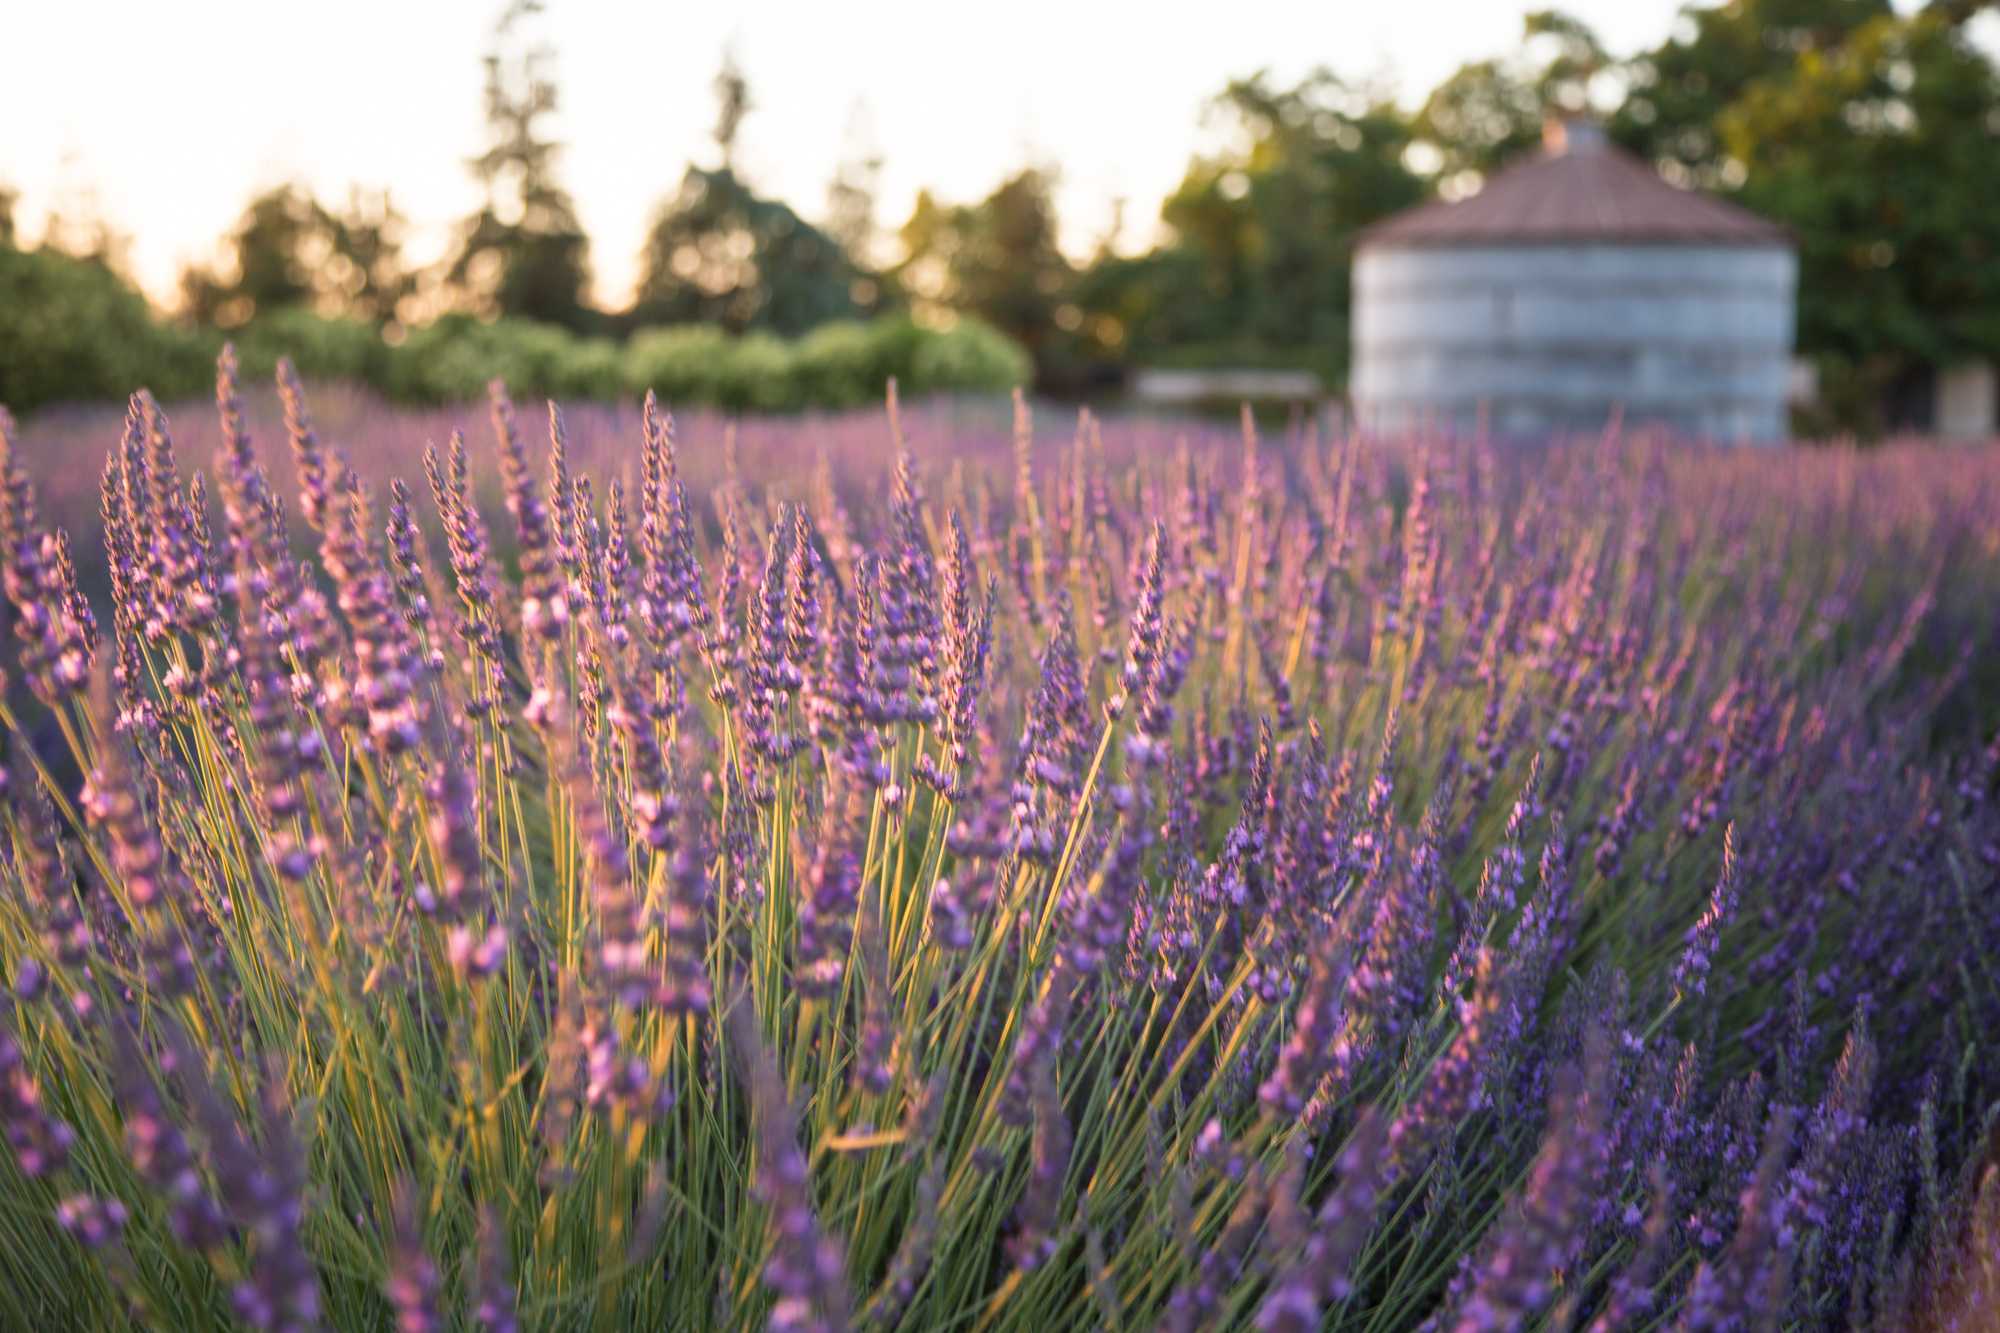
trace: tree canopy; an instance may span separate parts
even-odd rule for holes
[[[1365,225],[1425,198],[1429,187],[1405,161],[1412,139],[1411,123],[1378,92],[1352,86],[1322,69],[1290,88],[1275,86],[1266,73],[1232,83],[1214,102],[1210,115],[1231,135],[1229,148],[1196,159],[1160,211],[1170,238],[1146,257],[1109,263],[1082,279],[1089,329],[1106,352],[1122,347],[1135,358],[1303,361],[1337,377],[1346,369],[1350,250]]]
[[[833,320],[866,316],[881,304],[881,287],[850,259],[840,243],[782,202],[759,195],[726,166],[711,169],[690,166],[677,193],[658,210],[645,242],[632,317],[637,324],[710,323],[734,333],[768,332],[791,337]]]
[[[1061,247],[1054,195],[1057,179],[1053,167],[1030,165],[1017,169],[984,198],[972,204],[948,204],[925,190],[897,235],[905,257],[892,276],[922,311],[966,311],[1025,346],[1036,363],[1037,383],[1047,390],[1081,388],[1077,335],[1082,315],[1070,298],[1078,272]]]
[[[485,112],[488,147],[467,164],[484,197],[480,208],[464,222],[447,280],[474,312],[519,317],[575,328],[594,323],[585,301],[589,280],[588,243],[571,198],[554,171],[562,148],[545,127],[559,105],[550,46],[524,38],[525,26],[542,11],[540,0],[512,0],[496,27],[493,49],[486,55]]]
[[[2000,72],[1968,42],[1962,18],[1938,6],[1907,16],[1879,15],[1781,77],[1754,80],[1717,120],[1721,151],[1742,166],[1742,201],[1791,225],[1800,256],[1799,343],[1828,362],[1848,387],[1844,415],[1856,419],[1923,370],[1975,358],[2000,360],[2000,209],[1993,205],[2000,160]]]
[[[1440,182],[1453,183],[1468,173],[1481,177],[1509,160],[1532,149],[1540,139],[1544,118],[1552,112],[1583,114],[1591,111],[1593,86],[1614,64],[1595,34],[1579,20],[1558,11],[1536,11],[1524,18],[1522,44],[1514,54],[1465,64],[1431,92],[1414,117],[1413,134],[1437,153],[1432,175]]]
[[[196,323],[234,329],[258,315],[297,307],[378,325],[397,318],[399,305],[415,290],[416,276],[405,263],[402,250],[405,221],[386,192],[352,191],[345,209],[331,210],[297,183],[267,189],[252,200],[225,241],[221,267],[194,266],[181,277],[183,312]]]
[[[739,150],[758,103],[738,51],[727,51],[713,82],[712,156],[690,165],[652,217],[632,306],[613,314],[589,306],[589,242],[561,178],[553,50],[534,34],[542,0],[509,0],[484,59],[485,145],[468,163],[481,200],[436,268],[417,272],[403,260],[405,222],[385,193],[355,191],[336,209],[294,183],[268,188],[248,204],[213,267],[188,271],[182,302],[193,321],[228,328],[296,310],[378,326],[445,309],[598,333],[682,324],[786,337],[903,308],[933,327],[970,315],[1030,349],[1043,391],[1086,392],[1141,364],[1311,366],[1337,386],[1347,374],[1350,261],[1356,238],[1369,223],[1428,198],[1458,196],[1537,143],[1548,112],[1595,114],[1613,139],[1679,184],[1715,191],[1790,227],[1800,248],[1799,351],[1819,362],[1840,423],[1868,427],[1881,406],[1945,365],[2000,355],[2000,212],[1990,200],[2000,169],[2000,69],[1970,35],[1979,0],[1937,0],[1903,11],[1887,0],[1733,0],[1685,7],[1672,33],[1653,49],[1613,55],[1585,23],[1557,9],[1528,13],[1515,47],[1462,65],[1411,109],[1322,68],[1289,85],[1262,71],[1227,84],[1205,112],[1217,145],[1195,155],[1157,215],[1156,239],[1140,254],[1118,249],[1119,226],[1092,249],[1062,224],[1053,164],[1025,163],[969,203],[922,190],[899,226],[877,225],[882,152],[853,127],[816,217],[762,190]],[[43,247],[117,270],[121,239],[73,205],[48,222]],[[0,193],[0,248],[14,244],[10,197]]]

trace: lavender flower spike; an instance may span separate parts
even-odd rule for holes
[[[1705,993],[1721,931],[1735,913],[1738,890],[1733,823],[1725,829],[1721,867],[1710,901],[1701,916],[1687,932],[1684,950],[1672,974],[1672,982],[1677,994],[1697,998]]]

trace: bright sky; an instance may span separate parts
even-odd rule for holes
[[[1411,102],[1464,61],[1512,49],[1527,5],[1508,0],[1228,0],[1028,0],[978,5],[894,0],[617,3],[613,0],[551,0],[538,28],[554,46],[562,108],[555,128],[568,147],[560,169],[592,238],[598,298],[615,305],[629,293],[648,214],[692,159],[711,160],[712,79],[725,46],[734,45],[757,105],[743,131],[738,163],[757,184],[816,217],[859,110],[883,163],[879,221],[900,224],[920,186],[953,200],[975,199],[1031,155],[1061,165],[1065,243],[1082,250],[1104,231],[1115,199],[1126,199],[1126,244],[1150,241],[1159,204],[1202,141],[1200,107],[1230,78],[1266,67],[1286,81],[1323,62],[1353,80],[1381,79]],[[481,144],[481,63],[499,0],[347,0],[317,5],[256,0],[0,0],[0,182],[21,192],[20,228],[34,237],[51,205],[87,203],[132,238],[132,265],[149,292],[167,299],[185,262],[207,258],[255,189],[295,177],[329,201],[344,200],[349,185],[387,186],[417,228],[412,250],[428,259],[477,200],[462,163]],[[1677,0],[1568,0],[1616,54],[1658,43],[1673,27]]]

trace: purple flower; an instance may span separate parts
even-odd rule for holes
[[[1672,973],[1672,983],[1677,993],[1684,996],[1699,997],[1704,994],[1721,932],[1735,914],[1737,895],[1737,862],[1732,825],[1725,830],[1721,866],[1709,903],[1699,918],[1687,931],[1683,952]]]
[[[1040,657],[1040,681],[1019,746],[1019,765],[1012,792],[1014,850],[1027,860],[1052,861],[1058,849],[1058,821],[1081,786],[1086,755],[1087,702],[1066,596],[1058,600],[1056,627]]]
[[[328,509],[333,499],[327,467],[305,403],[303,387],[289,359],[279,358],[276,375],[299,486],[301,516],[313,532],[324,534]]]
[[[471,711],[478,716],[497,702],[499,643],[487,532],[474,503],[469,484],[469,470],[463,437],[455,431],[449,439],[448,461],[442,465],[434,448],[425,450],[425,470],[447,540],[455,584],[465,613],[460,632],[467,646],[485,660],[486,670],[476,677],[481,689],[472,701]]]
[[[62,1199],[57,1206],[56,1217],[59,1225],[87,1249],[100,1250],[117,1239],[122,1233],[130,1215],[121,1200],[84,1194],[73,1194]]]
[[[1662,1262],[1669,1253],[1673,1191],[1665,1170],[1655,1162],[1650,1175],[1652,1201],[1638,1245],[1628,1263],[1611,1282],[1603,1307],[1589,1325],[1588,1333],[1616,1333],[1635,1326],[1654,1311],[1657,1303],[1655,1285]]]
[[[398,755],[417,746],[424,714],[418,683],[426,671],[408,622],[395,603],[390,577],[372,537],[368,494],[337,457],[333,469],[333,485],[339,500],[323,520],[322,559],[336,586],[339,606],[353,633],[353,680],[344,683],[370,741],[385,754]]]
[[[836,1333],[847,1326],[849,1302],[845,1255],[837,1239],[821,1229],[815,1216],[808,1163],[797,1142],[797,1117],[786,1091],[783,1074],[759,1035],[747,994],[733,996],[725,1022],[730,1048],[749,1099],[757,1147],[757,1172],[751,1184],[769,1213],[774,1234],[770,1256],[764,1267],[764,1282],[778,1298],[770,1316],[770,1328],[788,1333]]]
[[[94,650],[95,622],[75,583],[75,573],[65,536],[41,531],[34,489],[14,451],[12,418],[0,408],[0,583],[13,610],[21,663],[38,697],[52,706],[80,692],[87,683]]]
[[[637,608],[653,649],[655,670],[669,675],[676,671],[682,643],[690,632],[704,630],[709,619],[686,494],[678,473],[671,417],[662,415],[650,391],[644,402],[643,482],[640,497],[640,554],[643,565],[642,595]]]
[[[1312,1221],[1303,1242],[1277,1278],[1255,1321],[1260,1333],[1307,1333],[1320,1327],[1322,1312],[1329,1302],[1345,1300],[1350,1293],[1350,1270],[1373,1225],[1377,1198],[1385,1179],[1387,1123],[1372,1107],[1361,1114],[1336,1159],[1338,1177]]]
[[[1777,1242],[1784,1220],[1785,1194],[1778,1184],[1791,1137],[1792,1121],[1789,1112],[1775,1114],[1766,1130],[1764,1147],[1752,1177],[1740,1196],[1737,1231],[1719,1260],[1700,1264],[1686,1288],[1676,1329],[1691,1333],[1731,1333],[1735,1330],[1761,1327],[1778,1313],[1785,1276],[1785,1258]]]
[[[844,800],[837,796],[829,798],[796,908],[797,929],[795,985],[807,997],[824,998],[837,994],[845,973],[853,919],[861,889],[861,864],[852,829],[858,813],[857,793],[851,788]]]
[[[438,1271],[424,1244],[414,1188],[407,1183],[400,1188],[393,1207],[393,1221],[385,1292],[395,1313],[398,1333],[431,1333],[446,1326],[439,1306],[440,1282]]]
[[[228,1224],[203,1178],[184,1132],[168,1115],[158,1086],[134,1038],[122,1028],[114,1028],[115,1047],[112,1068],[127,1155],[139,1177],[166,1200],[170,1231],[182,1244],[203,1250],[220,1244],[228,1235]]]
[[[495,1213],[490,1206],[480,1211],[477,1238],[477,1269],[472,1288],[472,1317],[477,1326],[489,1333],[518,1333],[519,1323],[516,1312],[513,1284],[508,1273],[506,1242]]]
[[[1592,1196],[1602,1176],[1608,1156],[1606,1089],[1608,1049],[1600,1032],[1586,1058],[1588,1074],[1570,1069],[1558,1084],[1542,1145],[1514,1208],[1479,1254],[1472,1258],[1454,1314],[1433,1321],[1433,1326],[1463,1333],[1490,1333],[1521,1328],[1554,1298],[1556,1278],[1581,1249]]]
[[[1035,1063],[1032,1084],[1033,1131],[1027,1182],[1014,1215],[1015,1232],[1007,1247],[1017,1269],[1034,1270],[1053,1257],[1058,1243],[1057,1230],[1065,1184],[1074,1144],[1073,1131],[1057,1093],[1051,1062],[1043,1059]]]
[[[0,1130],[22,1174],[32,1179],[47,1175],[64,1165],[76,1136],[68,1125],[45,1109],[38,1085],[27,1069],[24,1053],[14,1035],[0,1030]]]
[[[1257,1091],[1261,1102],[1275,1114],[1290,1117],[1303,1110],[1328,1063],[1345,1018],[1343,1005],[1350,978],[1349,960],[1340,942],[1327,940],[1313,958],[1312,971],[1297,1008],[1289,1038],[1281,1048],[1275,1070]]]
[[[1421,1087],[1391,1124],[1388,1135],[1388,1149],[1399,1170],[1408,1170],[1418,1163],[1478,1105],[1496,1055],[1494,1038],[1506,1021],[1506,979],[1489,951],[1481,948],[1475,957],[1472,997],[1458,1003],[1459,1031],[1449,1047],[1428,1069]]]
[[[508,510],[515,520],[521,580],[521,617],[523,634],[531,640],[548,641],[560,637],[569,620],[569,606],[549,510],[535,486],[516,425],[513,406],[503,382],[496,379],[488,385],[493,423],[500,450],[500,469]],[[551,437],[560,433],[560,418],[551,404]]]
[[[301,730],[280,653],[279,625],[268,604],[268,596],[257,595],[258,580],[250,576],[251,556],[246,548],[239,553],[238,592],[239,596],[238,657],[245,693],[257,794],[274,828],[274,838],[291,836],[282,824],[300,811],[302,801],[301,778],[303,770]]]
[[[411,510],[409,489],[401,479],[391,479],[386,529],[389,570],[398,606],[409,629],[413,632],[427,631],[430,620],[429,594],[422,552],[423,540]]]

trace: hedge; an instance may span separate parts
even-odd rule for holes
[[[368,324],[286,308],[231,331],[248,376],[268,376],[280,355],[289,356],[308,380],[359,383],[392,401],[435,404],[477,399],[496,375],[518,394],[603,401],[654,389],[669,401],[767,413],[851,406],[876,400],[892,376],[908,395],[996,392],[1029,382],[1033,366],[1025,350],[987,325],[963,317],[944,329],[922,326],[903,315],[828,324],[793,342],[762,335],[734,337],[711,325],[642,329],[621,343],[522,320],[485,321],[450,314],[390,342]],[[142,297],[101,265],[54,254],[0,249],[0,402],[21,413],[52,403],[122,397],[135,384],[146,384],[164,399],[202,394],[225,334],[155,320]]]

